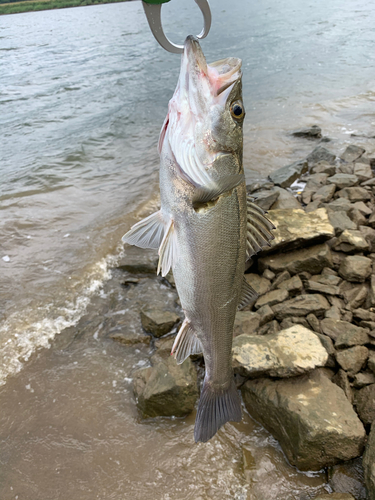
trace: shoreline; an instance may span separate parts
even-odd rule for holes
[[[40,0],[36,1],[32,0],[23,0],[25,1],[15,2],[0,3],[0,15],[6,15],[29,12],[35,12],[45,10],[52,10],[76,7],[80,7],[104,4],[126,2],[132,0]]]

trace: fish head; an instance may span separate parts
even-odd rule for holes
[[[242,100],[241,59],[230,57],[208,64],[196,37],[188,36],[185,42],[182,56],[180,73],[178,83],[174,94],[169,103],[168,115],[162,129],[159,145],[160,152],[166,137],[177,161],[183,170],[192,169],[187,163],[197,164],[199,168],[213,174],[213,177],[237,173],[242,169],[243,134],[242,130],[245,112]]]

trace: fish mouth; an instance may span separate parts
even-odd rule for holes
[[[242,77],[241,67],[242,63],[241,59],[233,57],[229,57],[207,64],[206,59],[203,53],[198,40],[195,36],[191,35],[185,39],[184,54],[187,59],[189,69],[193,70],[202,77],[206,77],[212,89],[212,93],[216,96],[220,95],[225,90]]]

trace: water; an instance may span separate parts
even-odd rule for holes
[[[19,400],[11,394],[35,371],[41,379],[48,373],[53,379],[53,352],[37,348],[50,346],[57,333],[63,337],[78,323],[110,275],[110,270],[121,254],[120,238],[134,219],[131,212],[157,192],[158,160],[156,146],[159,130],[178,77],[179,57],[165,52],[153,41],[139,1],[117,4],[4,16],[0,17],[0,159],[0,358],[0,384],[7,382],[3,396],[9,405],[9,421],[13,420]],[[289,136],[288,131],[317,122],[333,141],[326,146],[339,155],[353,133],[374,133],[375,6],[363,0],[301,3],[296,0],[251,2],[216,0],[212,6],[214,23],[209,37],[201,43],[209,61],[232,55],[243,58],[244,101],[246,108],[244,161],[247,179],[263,177],[276,168],[301,158],[311,151],[313,143]],[[165,29],[173,40],[181,42],[181,33],[199,32],[202,22],[199,11],[193,1],[174,0],[163,7]],[[89,384],[90,363],[99,363],[101,349],[88,354],[85,383]],[[65,369],[76,378],[73,364],[69,369],[64,365],[53,390],[62,389]],[[374,153],[375,141],[358,138],[354,141]],[[135,355],[131,352],[123,363],[129,368]],[[117,493],[101,493],[100,498],[118,498]],[[34,498],[50,498],[40,494],[40,487]],[[30,409],[35,419],[37,403]],[[136,426],[136,437],[145,438]],[[101,377],[111,377],[109,369]],[[229,475],[223,482],[230,485]],[[169,498],[180,498],[176,492]]]

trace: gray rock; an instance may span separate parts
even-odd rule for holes
[[[349,174],[342,173],[338,173],[333,176],[329,177],[327,180],[328,183],[333,184],[338,188],[336,189],[342,189],[348,187],[356,186],[359,182],[358,176]]]
[[[293,294],[302,291],[303,287],[303,283],[298,275],[296,275],[291,278],[282,282],[276,287],[281,290],[285,290],[288,292]]]
[[[254,308],[258,309],[263,306],[267,305],[271,307],[275,305],[288,299],[289,295],[288,291],[284,290],[274,290],[268,292],[259,298],[255,304]]]
[[[355,500],[355,499],[351,494],[347,493],[338,493],[334,492],[336,493],[326,494],[319,494],[316,498],[315,496],[313,500]]]
[[[271,282],[267,279],[254,273],[248,273],[250,274],[245,274],[245,278],[246,280],[252,288],[256,291],[259,296],[261,296],[269,291],[271,287]]]
[[[332,176],[334,175],[336,170],[334,165],[332,165],[324,161],[318,163],[311,168],[311,172],[312,174],[321,173],[328,174],[326,175]]]
[[[368,180],[372,178],[373,176],[372,170],[370,165],[366,163],[356,162],[354,166],[354,173],[358,178],[360,182],[363,182]]]
[[[340,157],[342,160],[348,163],[356,161],[357,159],[361,157],[366,150],[363,148],[352,144],[348,146],[344,152]]]
[[[335,235],[334,229],[330,223],[327,212],[325,208],[321,208],[313,212],[307,213],[301,209],[269,210],[268,217],[277,229],[273,232],[274,238],[271,243],[271,247],[265,252],[274,252],[277,250],[288,250],[318,243],[325,241],[331,238]]]
[[[331,251],[327,244],[320,244],[312,247],[291,251],[284,254],[272,255],[268,255],[259,259],[258,264],[261,272],[265,269],[269,269],[276,273],[286,270],[292,274],[297,274],[306,271],[315,274],[319,274],[324,267],[330,267],[333,265]]]
[[[342,198],[346,198],[350,201],[353,202],[362,201],[366,201],[371,199],[371,195],[370,194],[365,188],[360,187],[356,186],[358,187],[348,187],[341,190],[337,192],[337,196]]]
[[[125,345],[133,345],[141,343],[148,345],[150,344],[151,338],[149,335],[145,335],[143,332],[121,331],[113,331],[108,336],[115,341]]]
[[[275,186],[271,192],[278,192],[279,196],[271,207],[272,210],[285,209],[291,209],[295,208],[297,209],[301,209],[301,205],[298,201],[293,194],[288,191],[287,190],[277,186]]]
[[[322,332],[336,342],[339,336],[343,333],[348,332],[353,335],[363,333],[363,329],[358,327],[348,322],[329,318],[324,318],[320,323],[320,325]]]
[[[332,198],[334,194],[336,187],[334,184],[331,184],[320,187],[312,196],[312,200],[315,201],[319,200],[323,203],[325,203],[329,202]]]
[[[281,283],[290,279],[291,277],[290,273],[287,271],[281,271],[276,277],[271,286],[271,290],[272,289],[278,288]]]
[[[308,322],[305,318],[295,316],[297,317],[289,317],[282,320],[280,324],[281,329],[287,329],[297,324],[302,326],[309,330],[310,330],[310,326]]]
[[[343,231],[348,230],[357,230],[357,224],[350,219],[347,214],[343,211],[337,211],[327,210],[328,216],[330,223],[334,228],[336,236],[339,236]]]
[[[342,173],[353,175],[354,173],[354,164],[352,163],[347,163],[343,164],[343,163],[337,166],[337,172]]]
[[[154,345],[157,350],[157,354],[164,356],[170,355],[172,350],[173,344],[175,340],[175,335],[170,335],[172,336],[167,336],[159,338],[155,340]]]
[[[324,202],[323,204],[320,198],[313,201],[309,202],[307,206],[305,208],[305,212],[308,213],[313,212],[319,208],[324,208]]]
[[[337,239],[337,240],[332,246],[333,250],[337,251],[341,251],[347,253],[357,252],[361,252],[369,250],[369,245],[368,243],[360,231],[356,230],[349,230],[345,229],[341,234]]]
[[[175,313],[169,311],[165,311],[150,307],[146,307],[141,310],[141,319],[142,325],[145,331],[152,334],[157,337],[164,335],[172,330],[175,325],[180,322],[180,317]]]
[[[332,379],[333,382],[341,388],[344,392],[350,403],[353,404],[353,398],[354,400],[353,392],[350,385],[349,379],[347,374],[344,370],[340,369]]]
[[[353,202],[353,207],[359,210],[363,215],[367,216],[372,214],[373,213],[373,209],[369,208],[363,201],[359,201],[354,203]]]
[[[246,185],[246,189],[249,194],[251,194],[257,191],[262,190],[268,190],[274,187],[274,183],[272,182],[268,179],[259,179],[254,182],[248,185]]]
[[[279,191],[275,190],[272,191],[268,190],[264,190],[266,191],[259,191],[254,194],[255,202],[256,204],[264,210],[269,210],[274,203],[275,203],[278,198],[280,194]]]
[[[375,212],[369,217],[368,221],[368,225],[374,228],[375,226]]]
[[[144,417],[167,416],[173,416],[180,417],[189,413],[193,410],[198,397],[197,376],[193,363],[190,359],[186,359],[181,365],[177,365],[175,359],[169,356],[165,359],[158,359],[158,362],[153,366],[139,370],[134,373],[133,384],[134,393],[137,399],[137,405],[143,416]]]
[[[311,277],[311,281],[314,281],[325,285],[334,286],[338,286],[342,281],[342,279],[336,275],[332,275],[328,274],[324,275],[323,274],[319,275],[315,275]]]
[[[324,296],[317,294],[310,294],[308,295],[301,295],[280,304],[273,306],[273,310],[275,314],[276,319],[281,320],[290,316],[306,316],[311,313],[318,315],[322,314],[331,307]]]
[[[371,426],[371,430],[363,458],[363,464],[366,487],[367,487],[368,500],[375,500],[375,445],[375,425]]]
[[[256,334],[259,328],[260,324],[260,317],[257,313],[249,311],[240,311],[237,312],[234,324],[234,336],[238,336],[244,334]]]
[[[258,333],[260,335],[266,335],[275,334],[279,332],[280,331],[280,327],[279,323],[276,320],[272,320],[259,328]]]
[[[336,286],[323,284],[312,280],[308,280],[305,284],[305,289],[308,291],[312,292],[323,293],[327,295],[338,295],[339,293],[339,288]]]
[[[344,211],[346,214],[352,208],[352,204],[351,203],[347,198],[337,198],[337,199],[329,203],[324,205],[327,210],[330,211],[340,211],[338,212]]]
[[[366,490],[364,482],[364,473],[362,465],[362,459],[359,458],[345,463],[336,465],[329,469],[329,484],[334,491],[342,494],[347,493],[353,495],[356,500],[366,500]]]
[[[124,250],[125,254],[121,260],[117,268],[125,272],[136,274],[156,274],[158,259],[157,251],[155,250],[144,249],[140,250],[138,247],[131,246],[126,245]]]
[[[305,203],[311,203],[312,195],[319,189],[327,183],[328,175],[326,174],[314,174],[309,176],[304,189],[302,193],[302,201]]]
[[[375,306],[375,275],[373,274],[371,275],[370,288],[370,304],[373,306]]]
[[[375,384],[375,376],[373,373],[361,372],[359,373],[358,373],[354,376],[353,385],[355,388],[359,389],[371,384]]]
[[[375,375],[375,352],[371,351],[369,353],[368,363],[368,367]]]
[[[368,295],[368,289],[366,285],[363,285],[358,291],[355,295],[354,298],[351,299],[346,306],[347,310],[356,309],[363,305]]]
[[[353,315],[353,316],[358,319],[366,321],[375,321],[375,313],[365,309],[361,308],[358,309],[352,311]]]
[[[353,282],[363,282],[369,277],[371,273],[372,267],[371,259],[362,256],[358,256],[347,256],[342,262],[339,269],[339,273],[342,278],[348,281]]]
[[[263,273],[263,277],[267,279],[272,281],[276,276],[275,273],[274,273],[268,269],[266,269]]]
[[[290,185],[304,173],[308,171],[308,165],[306,160],[302,160],[278,169],[269,175],[270,178],[273,183],[283,188],[289,187]]]
[[[324,366],[328,359],[328,355],[316,334],[301,325],[294,325],[289,328],[276,333],[265,336],[243,335],[235,338],[233,342],[233,365],[235,373],[248,377],[270,376],[275,377],[287,377],[299,375],[310,371],[319,366]]]
[[[366,329],[356,326],[352,324],[348,323],[348,326],[338,334],[335,344],[335,347],[339,349],[341,348],[350,347],[357,345],[364,345],[369,342],[369,338]],[[341,325],[348,322],[340,322]]]
[[[290,462],[302,470],[317,470],[330,465],[359,456],[363,449],[366,432],[342,390],[333,383],[320,370],[316,370],[307,375],[293,378],[274,381],[265,378],[247,381],[242,387],[243,398],[247,409],[251,415],[270,431],[279,442]]]
[[[360,227],[359,225],[359,229],[362,235],[365,239],[369,246],[369,251],[371,252],[375,252],[375,229],[374,229],[370,227],[361,225]]]
[[[355,404],[356,410],[361,420],[365,424],[372,424],[375,419],[375,384],[371,384],[355,392]]]
[[[315,314],[311,313],[307,315],[306,319],[308,322],[313,331],[314,331],[320,334],[321,332],[320,323]]]
[[[306,128],[299,129],[292,132],[292,135],[297,137],[312,138],[316,139],[317,138],[321,138],[321,129],[318,125],[313,125],[313,126]]]
[[[335,155],[328,150],[322,146],[318,146],[308,155],[306,159],[308,162],[310,166],[318,163],[322,161],[324,161],[330,164],[333,164],[336,158],[336,155]]]
[[[274,318],[274,313],[270,306],[266,305],[258,309],[256,314],[260,317],[260,326],[262,326],[266,323],[271,322]]]
[[[366,225],[367,222],[366,219],[360,211],[354,207],[354,203],[353,206],[349,209],[347,214],[348,216],[357,226],[362,225]]]
[[[365,365],[367,361],[369,353],[367,348],[363,346],[355,346],[342,351],[337,352],[336,357],[338,364],[351,376],[353,376],[361,370]]]

